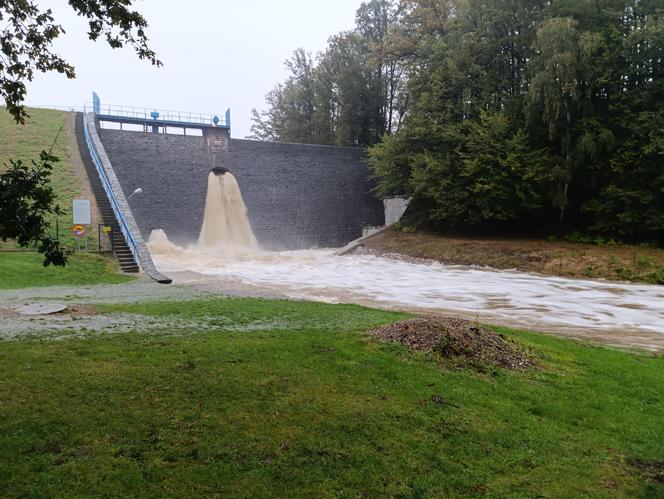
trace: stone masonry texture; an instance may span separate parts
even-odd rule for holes
[[[221,147],[212,147],[200,137],[100,129],[99,135],[126,196],[140,186],[144,192],[129,199],[129,203],[143,237],[147,239],[152,229],[163,228],[174,243],[185,244],[196,241],[202,224],[208,174],[213,167],[224,167],[235,175],[247,206],[249,219],[258,240],[264,248],[274,250],[319,247],[339,247],[361,236],[363,226],[384,224],[383,204],[372,194],[363,150],[355,148],[276,143],[232,139]]]

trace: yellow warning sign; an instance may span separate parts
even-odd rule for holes
[[[106,233],[110,233],[112,230],[112,228],[108,226],[104,226],[102,229],[103,232]]]
[[[76,237],[83,237],[86,235],[85,226],[81,224],[76,224],[72,226],[72,234]]]

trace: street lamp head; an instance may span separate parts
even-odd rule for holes
[[[140,188],[136,188],[127,198],[127,201],[133,197],[134,196],[138,194],[139,194],[143,193],[143,189],[139,187]]]

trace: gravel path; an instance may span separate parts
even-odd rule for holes
[[[0,339],[7,339],[39,336],[61,338],[100,332],[109,333],[129,331],[162,332],[165,326],[175,334],[181,331],[208,327],[206,319],[195,322],[173,318],[167,319],[128,314],[56,314],[51,316],[31,317],[18,315],[13,309],[32,303],[63,303],[74,308],[83,305],[129,303],[145,301],[182,301],[203,299],[218,296],[239,296],[276,299],[291,299],[296,298],[286,290],[281,290],[265,285],[248,284],[238,280],[203,275],[192,272],[171,272],[167,274],[175,280],[173,285],[160,285],[143,276],[133,283],[110,285],[78,286],[63,286],[9,290],[0,290]],[[547,331],[558,335],[621,347],[664,352],[664,335],[642,331],[600,331],[584,328],[559,328]],[[338,301],[382,308],[432,315],[432,311],[413,307],[398,306],[375,302],[354,300],[350,298]],[[438,315],[454,315],[468,319],[475,319],[464,314],[447,311]],[[268,327],[263,325],[245,326],[241,329],[254,329]],[[316,299],[303,295],[300,299]]]
[[[61,286],[0,290],[0,308],[11,309],[21,305],[38,302],[59,302],[71,304],[120,303],[134,303],[142,301],[179,300],[185,301],[199,299],[212,296],[240,296],[274,298],[282,298],[286,296],[270,289],[260,289],[254,286],[244,285],[240,282],[232,283],[227,280],[222,283],[219,279],[204,276],[190,272],[168,273],[175,280],[173,285],[160,285],[143,275],[132,283],[74,286]]]
[[[135,314],[102,314],[89,313],[83,305],[134,303],[145,301],[179,301],[196,300],[220,296],[240,296],[270,298],[284,298],[285,296],[272,291],[236,283],[225,282],[188,272],[173,273],[174,285],[160,285],[143,275],[135,282],[111,285],[69,286],[59,286],[10,290],[0,290],[0,339],[44,338],[55,339],[83,336],[92,333],[119,333],[131,331],[162,331],[167,328],[173,333],[208,327],[208,320],[193,321],[176,318],[157,318]],[[33,303],[62,303],[71,308],[67,313],[40,316],[24,316],[15,312],[16,308]],[[245,325],[240,329],[255,329],[261,325]],[[236,325],[229,325],[226,329],[237,329]]]

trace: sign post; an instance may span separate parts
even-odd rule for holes
[[[88,249],[88,243],[86,235],[86,226],[91,224],[91,204],[90,200],[84,199],[73,199],[73,216],[72,235],[77,238],[77,252],[82,250],[81,240],[84,240],[84,249],[86,253]]]
[[[102,246],[101,242],[102,236],[102,232],[107,235],[108,235],[111,242],[111,248],[113,248],[113,240],[111,236],[112,231],[112,227],[104,225],[105,224],[98,224],[97,228],[98,244],[98,253],[102,253]]]

